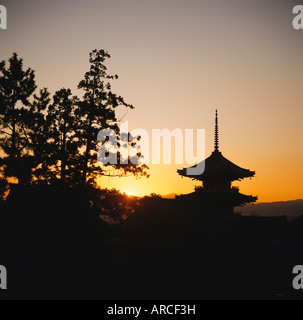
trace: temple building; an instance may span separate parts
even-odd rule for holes
[[[239,181],[245,178],[254,178],[255,172],[240,167],[225,158],[219,150],[219,138],[218,117],[218,113],[216,110],[215,129],[215,137],[214,150],[210,157],[209,157],[200,164],[205,165],[205,171],[200,175],[195,176],[187,175],[187,167],[177,171],[181,176],[202,182],[202,186],[197,186],[195,192],[187,195],[181,195],[176,199],[201,201],[221,207],[224,212],[224,215],[229,215],[233,214],[234,207],[241,206],[247,203],[257,202],[257,197],[244,195],[239,192],[239,188],[231,186],[233,181]]]

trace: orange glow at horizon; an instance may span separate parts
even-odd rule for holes
[[[126,191],[120,190],[121,192],[127,194],[125,195],[132,197],[130,196],[135,196],[134,192],[131,191],[127,189]]]
[[[249,195],[258,196],[258,202],[265,202],[284,201],[302,199],[303,195],[302,181],[303,177],[303,171],[300,166],[303,160],[299,158],[294,161],[294,167],[290,166],[285,166],[285,159],[279,159],[274,163],[262,163],[262,159],[251,161],[256,166],[248,165],[242,167],[257,171],[255,177],[233,182],[233,186],[239,186],[241,193]],[[159,194],[164,196],[172,194],[185,194],[193,192],[195,187],[201,185],[201,182],[192,180],[188,178],[183,178],[178,175],[176,170],[182,168],[182,166],[172,165],[150,165],[150,171],[151,177],[148,179],[145,178],[137,179],[133,177],[127,178],[100,178],[98,181],[100,186],[104,188],[115,188],[129,195],[140,196],[145,196],[154,193]],[[229,157],[227,153],[223,153],[228,159],[241,166],[241,161],[236,161],[237,157]]]

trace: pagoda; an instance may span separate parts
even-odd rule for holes
[[[205,202],[208,204],[212,204],[224,209],[224,215],[233,215],[234,207],[241,206],[248,203],[252,203],[257,201],[257,197],[244,195],[239,192],[239,188],[231,186],[233,181],[239,181],[245,178],[251,178],[255,176],[255,172],[240,167],[225,158],[219,150],[219,137],[218,112],[216,109],[215,128],[215,137],[214,150],[211,156],[198,165],[205,165],[205,171],[199,175],[187,175],[187,168],[184,168],[178,171],[179,175],[202,182],[202,186],[197,187],[194,193],[178,196],[177,199],[194,200]]]

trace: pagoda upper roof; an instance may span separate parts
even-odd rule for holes
[[[244,178],[251,177],[255,176],[255,172],[250,170],[241,168],[225,158],[219,150],[219,139],[218,112],[216,109],[215,126],[215,139],[214,152],[205,160],[199,163],[198,166],[205,165],[205,170],[202,174],[198,175],[187,175],[187,167],[180,170],[177,170],[180,175],[186,177],[201,181],[211,178],[215,178],[226,179],[230,181],[240,180]],[[195,168],[196,166],[190,167]]]
[[[187,175],[187,169],[185,168],[177,171],[181,176],[188,177],[197,180],[202,181],[208,178],[217,176],[221,178],[225,178],[231,181],[240,180],[244,178],[251,177],[255,176],[255,171],[251,171],[247,169],[242,168],[236,165],[224,157],[220,151],[216,150],[205,160],[198,164],[201,165],[205,165],[205,171],[200,175],[190,176],[192,175]],[[191,167],[194,168],[195,166]]]

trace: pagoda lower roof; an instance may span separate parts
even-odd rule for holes
[[[224,157],[220,151],[214,151],[207,159],[199,163],[198,165],[205,165],[205,171],[200,175],[187,175],[187,167],[177,171],[181,176],[186,177],[193,178],[191,179],[202,181],[208,178],[215,177],[223,178],[227,179],[231,181],[240,180],[248,177],[252,177],[255,175],[255,171],[251,171],[247,169],[244,169],[236,165]],[[190,168],[197,167],[194,166]]]
[[[240,193],[234,192],[210,192],[204,191],[206,192],[195,192],[188,194],[177,196],[176,195],[176,199],[180,200],[197,201],[201,202],[217,204],[218,205],[222,204],[227,205],[231,205],[235,207],[238,206],[243,206],[244,204],[256,202],[259,198],[251,195],[245,195]]]

